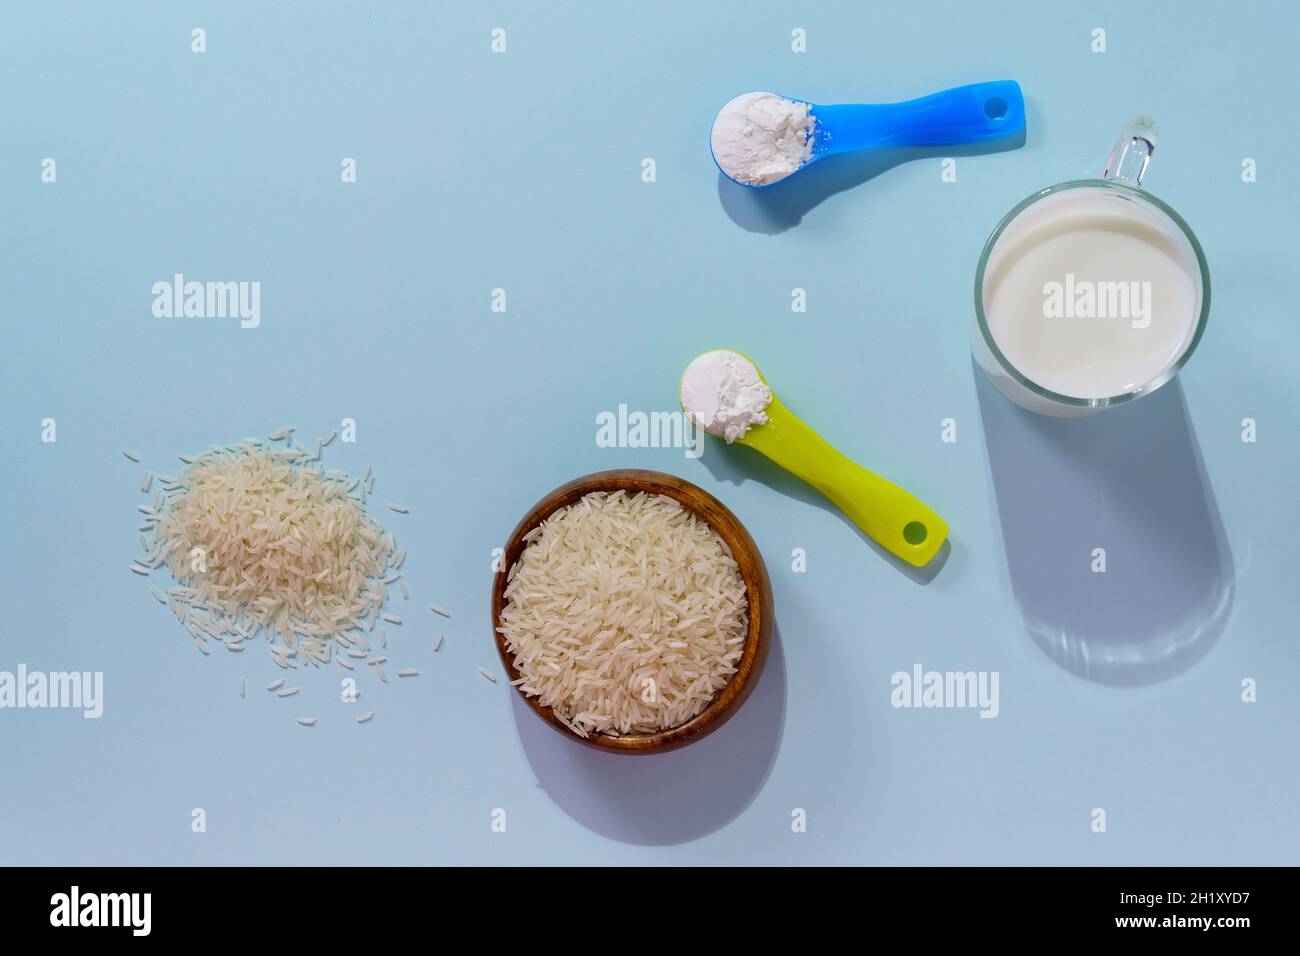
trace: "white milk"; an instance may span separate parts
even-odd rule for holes
[[[1084,187],[1057,192],[1027,207],[1006,227],[991,253],[984,273],[983,302],[988,329],[1007,361],[1036,385],[1073,398],[1094,399],[1117,397],[1150,383],[1176,363],[1190,344],[1201,307],[1202,286],[1195,254],[1183,233],[1156,209],[1109,189]]]

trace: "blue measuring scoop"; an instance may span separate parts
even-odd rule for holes
[[[843,104],[819,105],[788,97],[795,102],[808,104],[813,122],[811,155],[795,172],[805,169],[820,159],[836,154],[877,148],[926,147],[969,144],[1016,134],[1025,128],[1025,109],[1023,96],[1018,82],[1003,80],[965,85],[904,102],[880,104]],[[754,185],[731,180],[749,188],[764,188],[784,180],[787,176],[770,183]],[[732,177],[718,164],[724,176]]]

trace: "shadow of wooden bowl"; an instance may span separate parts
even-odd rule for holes
[[[626,469],[601,472],[573,480],[544,496],[516,526],[506,546],[501,570],[494,575],[491,607],[493,636],[510,682],[520,677],[499,628],[506,601],[504,594],[508,573],[523,553],[525,536],[556,510],[574,503],[591,492],[629,491],[669,496],[707,522],[728,546],[739,568],[748,599],[748,627],[745,646],[735,672],[705,709],[685,723],[655,733],[612,736],[596,734],[583,738],[566,728],[550,708],[516,690],[534,713],[565,736],[598,749],[626,753],[661,753],[690,744],[721,726],[746,700],[759,677],[773,638],[773,599],[769,578],[757,546],[737,517],[713,496],[690,482],[665,473],[646,470]]]

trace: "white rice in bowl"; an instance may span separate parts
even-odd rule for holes
[[[684,724],[704,710],[735,672],[745,644],[749,617],[746,590],[737,564],[724,540],[702,519],[667,495],[595,491],[556,511],[526,535],[524,550],[509,572],[499,630],[520,676],[512,683],[553,710],[558,719],[579,736],[653,733]]]

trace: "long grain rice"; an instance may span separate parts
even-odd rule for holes
[[[298,659],[313,664],[328,663],[334,642],[345,646],[378,617],[388,592],[381,580],[394,559],[394,541],[354,497],[348,496],[345,483],[328,477],[318,465],[303,463],[303,449],[270,448],[255,438],[231,445],[210,448],[197,456],[178,456],[188,464],[177,479],[160,490],[151,507],[139,506],[146,519],[141,529],[148,537],[148,556],[132,569],[143,576],[152,568],[166,568],[184,590],[187,618],[199,629],[247,636],[260,630],[268,640],[276,665],[293,669]],[[195,548],[204,556],[204,571],[194,569]],[[272,437],[288,439],[294,429],[285,425]]]
[[[555,512],[526,536],[526,548],[508,574],[500,631],[520,676],[514,683],[528,696],[537,698],[579,735],[650,733],[682,724],[703,711],[736,671],[748,630],[748,606],[744,581],[726,544],[707,523],[666,495],[595,492]]]

